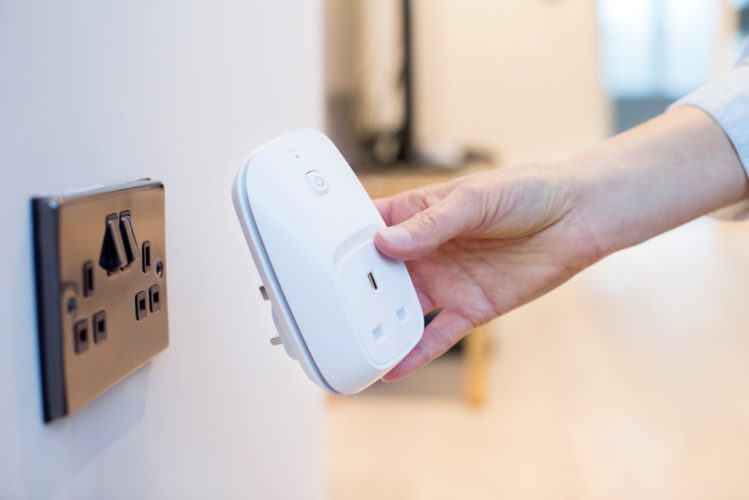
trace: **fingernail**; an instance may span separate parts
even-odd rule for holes
[[[409,244],[412,240],[411,234],[403,227],[390,227],[383,230],[379,233],[386,241],[395,246],[405,246]]]

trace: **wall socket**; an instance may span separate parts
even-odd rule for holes
[[[46,422],[70,414],[145,363],[169,345],[167,305],[164,188],[162,182],[139,180],[128,184],[99,189],[68,196],[36,198],[32,200],[41,376],[43,393],[44,418]]]

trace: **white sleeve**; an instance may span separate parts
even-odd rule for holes
[[[744,48],[740,59],[735,68],[727,75],[711,82],[673,104],[669,109],[683,105],[691,105],[699,108],[711,115],[722,127],[736,150],[745,170],[749,173],[749,42]],[[715,215],[721,218],[742,219],[749,217],[749,200],[720,211]]]

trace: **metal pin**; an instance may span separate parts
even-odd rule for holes
[[[265,301],[269,300],[269,296],[264,286],[260,286],[259,289],[262,296]]]
[[[270,339],[270,343],[275,346],[276,345],[281,345],[282,343],[280,336],[277,336]]]

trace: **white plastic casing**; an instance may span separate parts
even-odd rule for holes
[[[327,391],[336,394],[353,394],[371,385],[409,353],[423,334],[423,316],[417,296],[405,265],[382,255],[376,250],[373,240],[375,232],[385,227],[383,220],[348,164],[334,145],[324,134],[314,130],[301,130],[274,140],[253,153],[240,170],[234,182],[233,195],[235,207],[252,254],[271,303],[274,322],[287,353],[299,362],[309,377]]]

